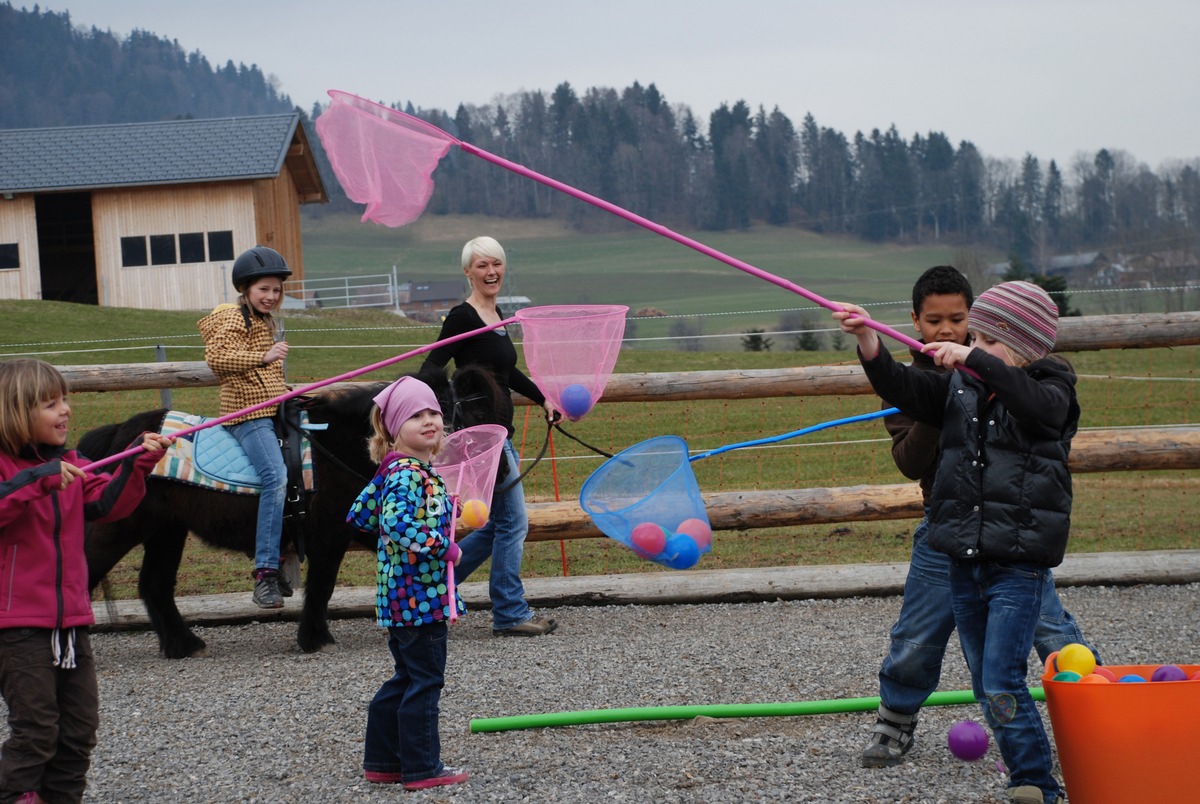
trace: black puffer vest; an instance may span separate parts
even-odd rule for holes
[[[930,497],[930,546],[958,560],[992,560],[1028,563],[1051,568],[1062,563],[1069,534],[1073,484],[1067,464],[1072,438],[1078,427],[1080,408],[1072,388],[1069,413],[1058,437],[1032,432],[1020,424],[983,384],[959,371],[951,374],[940,443],[941,457]],[[1034,363],[1028,370],[1036,378],[1040,367]]]

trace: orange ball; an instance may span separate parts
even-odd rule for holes
[[[463,503],[460,519],[464,525],[473,529],[482,527],[488,520],[490,511],[486,503],[478,499],[469,499]]]

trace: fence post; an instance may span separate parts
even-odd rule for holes
[[[164,388],[160,390],[160,399],[162,406],[172,410],[172,392],[170,388]],[[155,358],[156,362],[167,362],[166,348],[165,345],[160,344],[155,347]]]

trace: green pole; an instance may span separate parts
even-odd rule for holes
[[[470,721],[470,733],[485,733],[537,728],[592,724],[657,720],[680,720],[698,717],[731,718],[816,715],[876,710],[880,703],[880,697],[866,697],[812,701],[738,704],[686,705],[588,710],[476,719]],[[970,690],[934,692],[925,702],[925,706],[964,705],[976,702]],[[1044,690],[1040,687],[1028,689],[1035,701],[1045,701]]]

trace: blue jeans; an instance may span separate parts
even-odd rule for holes
[[[237,439],[258,473],[262,486],[257,511],[255,569],[278,569],[280,565],[280,553],[283,515],[286,496],[287,472],[272,418],[258,418],[226,427],[229,432]]]
[[[388,627],[388,645],[394,661],[394,674],[379,689],[369,705],[365,735],[364,770],[387,773],[400,773],[404,782],[416,781],[437,776],[444,768],[440,758],[439,704],[444,678],[447,655],[447,623],[442,621],[420,626]]]
[[[1010,787],[1032,785],[1041,789],[1046,800],[1052,802],[1061,790],[1052,773],[1052,752],[1040,715],[1027,688],[1027,663],[1039,617],[1048,570],[1036,565],[983,562],[952,562],[950,577],[954,613],[961,643],[971,674],[974,696],[979,703],[1010,773]]]
[[[501,495],[494,492],[488,521],[483,527],[471,532],[460,544],[463,556],[455,569],[457,582],[462,582],[476,569],[490,558],[489,595],[492,605],[493,628],[497,630],[508,629],[529,621],[533,615],[525,599],[525,592],[520,574],[524,543],[528,530],[528,521],[522,483],[517,483]],[[506,440],[502,458],[508,461],[509,471],[504,482],[498,485],[497,491],[518,477],[520,471],[517,456],[511,440]]]
[[[924,518],[914,531],[911,557],[900,614],[891,632],[890,649],[882,664],[879,674],[881,700],[885,707],[904,714],[914,714],[938,687],[944,655],[955,624],[951,601],[949,556],[929,547],[927,541],[928,521]],[[1075,620],[1063,607],[1054,586],[1052,572],[1045,571],[1045,586],[1041,594],[1041,611],[1035,630],[1034,645],[1041,659],[1070,643],[1087,644]]]

